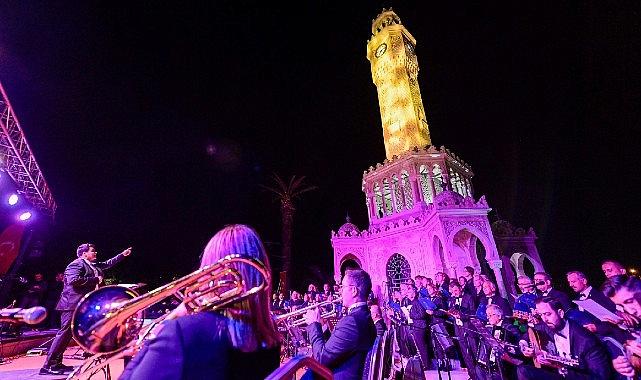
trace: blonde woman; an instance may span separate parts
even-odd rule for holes
[[[216,312],[203,312],[186,315],[184,306],[176,310],[175,315],[185,314],[175,319],[165,322],[157,337],[150,341],[132,361],[127,367],[120,378],[121,380],[152,379],[263,379],[279,366],[280,347],[278,334],[270,315],[270,304],[271,284],[264,290]],[[257,259],[264,263],[270,272],[269,262],[262,243],[256,232],[250,227],[243,225],[230,225],[215,234],[204,249],[200,267],[215,263],[229,254],[240,254]],[[264,280],[257,270],[244,266],[238,268],[248,289],[259,285]]]

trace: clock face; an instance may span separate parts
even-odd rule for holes
[[[382,43],[382,44],[378,46],[375,52],[375,56],[378,58],[384,54],[386,52],[387,46],[385,43]]]

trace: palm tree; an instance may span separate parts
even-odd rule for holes
[[[298,177],[293,174],[287,183],[277,174],[272,174],[273,185],[269,186],[265,185],[260,185],[265,189],[273,193],[275,200],[280,202],[281,220],[282,224],[281,229],[283,264],[282,269],[285,273],[285,283],[282,290],[286,292],[289,288],[292,251],[293,229],[293,220],[296,209],[294,201],[299,198],[304,193],[317,189],[318,187],[305,183],[305,176]]]

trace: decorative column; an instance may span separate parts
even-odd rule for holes
[[[368,188],[368,193],[367,191],[366,196],[368,200],[369,216],[370,224],[377,218],[375,196],[373,192],[371,192]]]
[[[502,265],[502,261],[499,259],[495,260],[488,260],[488,263],[491,269],[493,270],[501,296],[507,299],[507,293],[503,279],[503,276],[501,271]]]
[[[396,185],[393,180],[393,177],[390,177],[389,186],[392,204],[392,214],[398,213],[397,212],[397,208],[396,189]]]
[[[414,200],[414,207],[416,207],[419,203],[420,202],[424,202],[422,191],[420,191],[420,188],[418,182],[418,177],[414,174],[413,174],[409,176],[409,180],[410,182]]]

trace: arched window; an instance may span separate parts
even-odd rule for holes
[[[386,271],[388,282],[391,288],[390,291],[396,290],[400,290],[400,285],[403,280],[411,279],[411,269],[408,261],[403,255],[396,253],[391,256],[388,260],[386,267]]]
[[[382,218],[384,216],[383,207],[383,200],[382,193],[380,187],[378,183],[375,183],[374,187],[375,209],[376,215],[374,215],[378,218]]]
[[[404,206],[403,192],[398,179],[397,175],[394,174],[392,177],[392,186],[394,194],[395,203],[395,207],[396,206],[394,211],[398,213],[402,211]]]
[[[453,191],[454,191],[460,194],[460,195],[465,196],[466,194],[465,192],[464,185],[461,181],[459,174],[455,172],[450,168],[449,170],[450,178],[450,183]]]
[[[409,175],[407,171],[401,171],[401,185],[404,197],[405,203],[405,208],[410,211],[414,205],[413,195],[411,185],[409,178]]]
[[[432,188],[431,190],[429,171],[425,165],[421,165],[419,169],[419,176],[423,197],[424,201],[427,203],[432,203],[433,199]]]
[[[390,215],[393,213],[392,200],[392,196],[389,182],[387,178],[386,177],[383,181],[383,200],[384,210],[386,215]]]
[[[433,164],[432,174],[435,192],[435,194],[440,194],[443,190],[443,182],[442,171],[439,165],[437,164]]]

